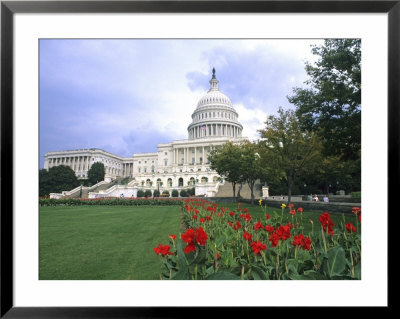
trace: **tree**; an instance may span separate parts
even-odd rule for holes
[[[71,190],[75,188],[80,185],[74,171],[68,166],[62,165],[52,167],[47,171],[43,169],[39,171],[39,196],[46,196],[52,193],[61,193],[62,191],[66,191]]]
[[[242,156],[242,151],[239,145],[235,144],[231,142],[227,142],[221,147],[212,150],[208,156],[208,160],[210,163],[210,168],[216,171],[219,175],[224,177],[226,181],[230,182],[232,184],[233,194],[233,200],[236,201],[236,195],[235,191],[236,187],[236,184],[240,183],[243,179],[241,171],[242,163],[243,163]]]
[[[265,129],[259,130],[262,140],[259,142],[260,146],[260,154],[265,171],[267,175],[276,180],[283,177],[287,181],[288,197],[288,201],[290,204],[293,184],[296,178],[305,171],[313,171],[316,167],[320,160],[322,145],[318,136],[313,132],[304,131],[300,128],[300,124],[293,110],[289,110],[285,111],[279,107],[278,116],[272,115],[267,118]]]
[[[241,153],[241,159],[242,164],[240,168],[241,170],[241,176],[242,180],[246,181],[251,191],[251,204],[254,204],[254,188],[255,182],[259,179],[264,177],[264,171],[262,163],[259,152],[259,145],[254,143],[249,142],[245,142],[240,145]]]
[[[312,53],[320,57],[314,65],[307,61],[305,70],[310,78],[306,83],[309,87],[305,88],[293,88],[294,95],[287,99],[297,107],[296,112],[303,129],[318,132],[324,145],[324,156],[339,156],[343,160],[356,160],[361,146],[361,39],[330,39],[325,41],[324,45],[312,47]]]
[[[104,180],[105,175],[105,171],[104,164],[99,162],[97,162],[93,164],[88,171],[88,179],[91,183],[95,184],[99,182]]]

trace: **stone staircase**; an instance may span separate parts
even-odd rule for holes
[[[122,183],[120,182],[124,180],[127,178],[120,177],[109,183],[100,185],[94,188],[83,187],[82,189],[82,193],[81,195],[81,190],[80,188],[76,189],[73,193],[65,197],[66,198],[88,198],[89,192],[98,192],[102,190],[105,190],[117,184],[118,184]]]
[[[219,186],[218,191],[215,196],[216,197],[221,198],[228,197],[232,198],[233,196],[232,184],[228,182],[223,183],[225,184]],[[250,188],[247,183],[243,184],[240,190],[240,197],[246,199],[251,199],[251,192]],[[254,186],[254,197],[257,198],[261,198],[262,196],[262,191],[261,189],[262,185],[259,180],[257,180]],[[237,183],[236,188],[236,195],[238,192],[240,187],[240,183],[239,186]]]

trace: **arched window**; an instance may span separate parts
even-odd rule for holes
[[[178,182],[178,186],[181,187],[183,186],[183,178],[179,178]]]
[[[172,179],[170,178],[168,178],[167,183],[168,186],[171,187],[172,187]]]

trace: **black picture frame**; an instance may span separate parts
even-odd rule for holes
[[[207,12],[205,13],[240,12],[253,13],[257,12],[274,13],[388,13],[388,91],[388,191],[387,199],[389,211],[394,209],[395,185],[399,180],[399,127],[400,57],[400,0],[390,1],[369,1],[365,0],[353,1],[285,1],[277,0],[275,1],[1,1],[1,194],[1,297],[0,316],[6,318],[97,318],[169,317],[175,318],[187,315],[190,310],[183,307],[158,307],[154,308],[138,307],[14,307],[13,297],[13,160],[13,18],[15,13],[107,13],[130,12],[142,13],[149,12],[174,13]],[[223,315],[227,309],[213,309],[213,315]],[[389,307],[382,307],[386,310],[390,308],[390,297],[388,303]]]

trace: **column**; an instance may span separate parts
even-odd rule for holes
[[[203,160],[202,161],[203,166],[205,162],[205,150],[203,145],[202,148],[202,158]]]
[[[195,157],[194,155],[195,159],[195,166],[197,163],[197,147],[195,147]]]

